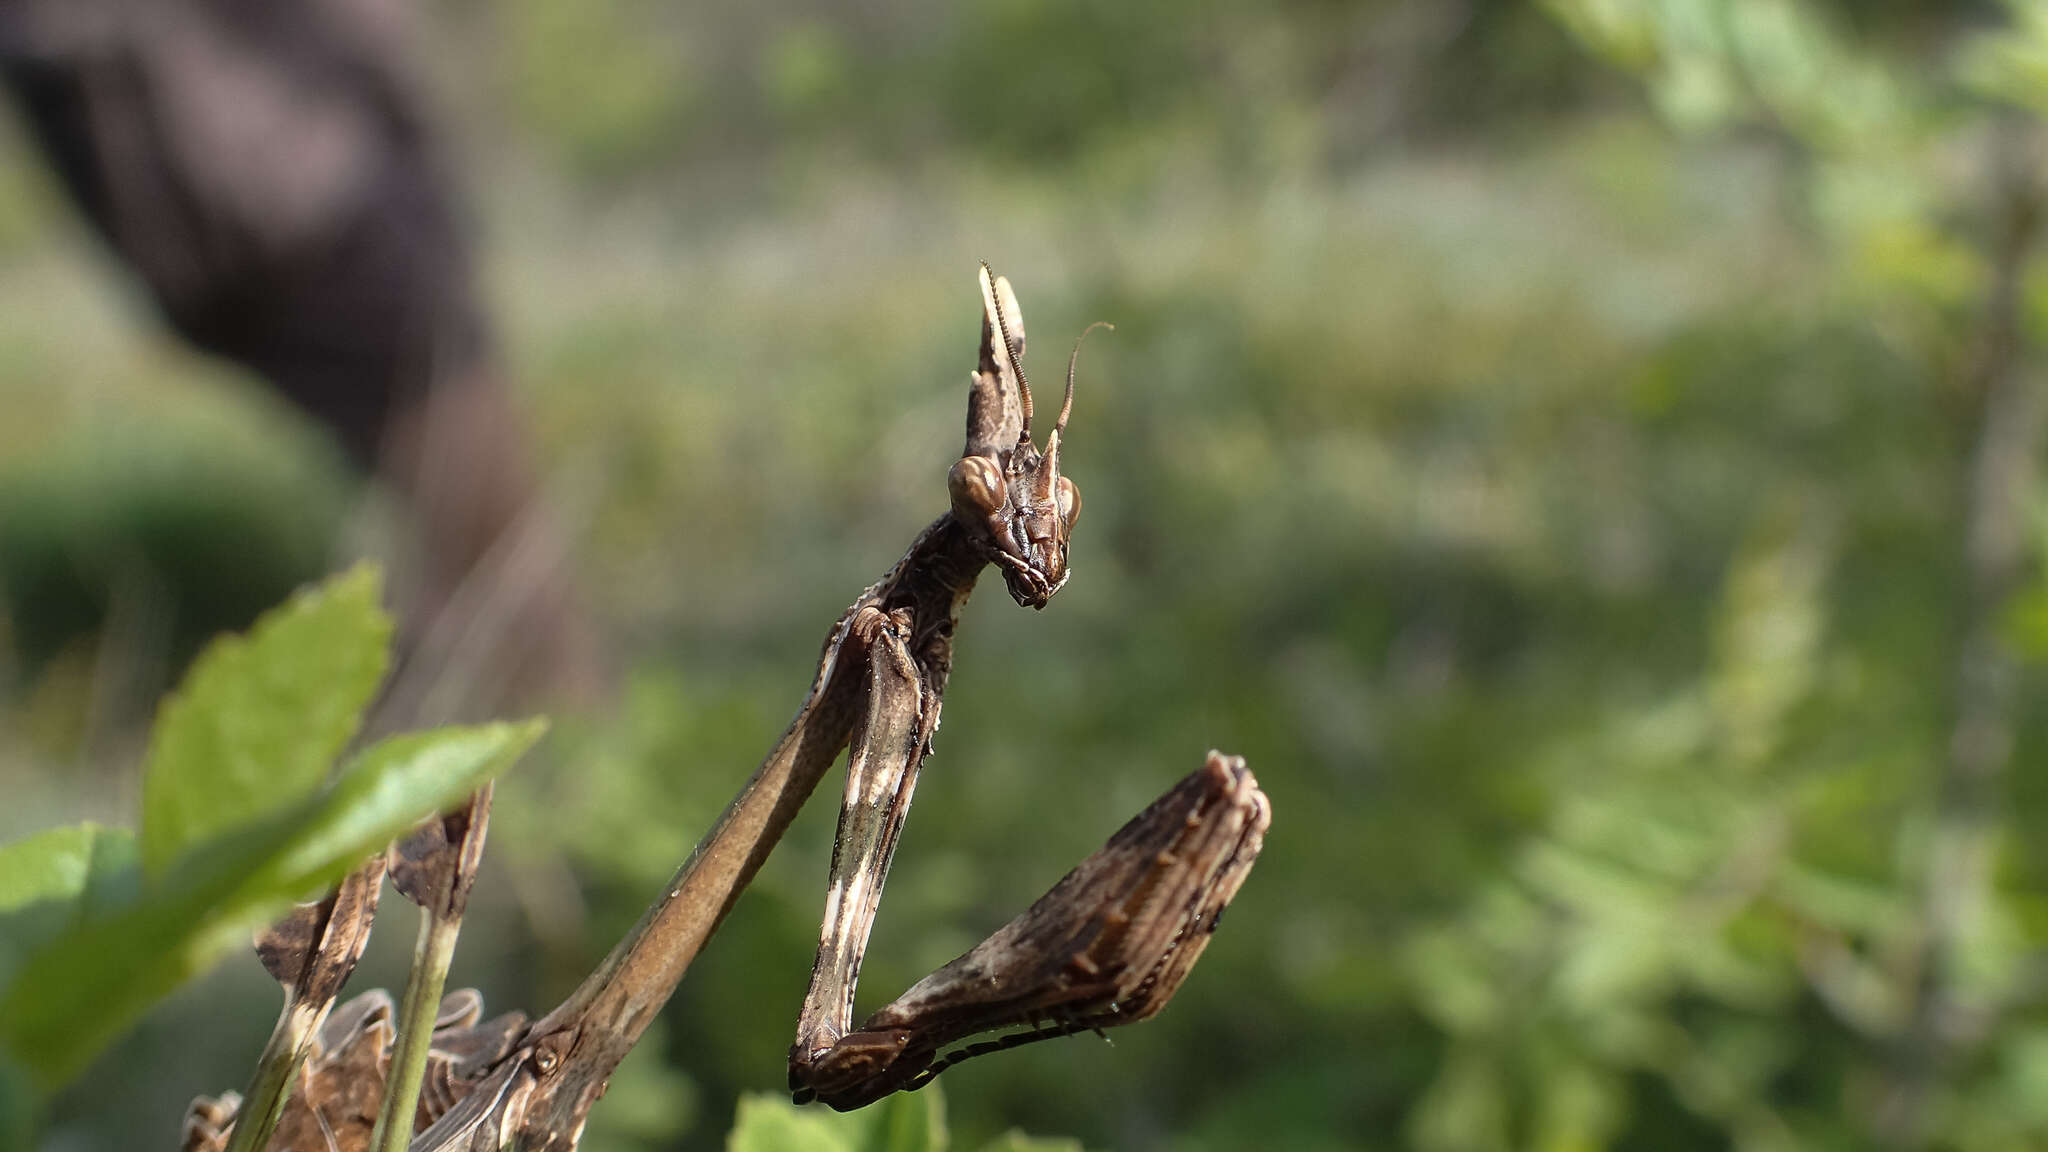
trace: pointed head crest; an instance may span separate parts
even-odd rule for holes
[[[1060,472],[1060,445],[1072,408],[1079,341],[1070,360],[1065,399],[1042,452],[1031,440],[1033,400],[1023,366],[1025,339],[1022,311],[1006,278],[994,276],[984,263],[978,277],[984,308],[979,366],[972,376],[965,450],[948,477],[954,516],[987,541],[992,561],[1002,569],[1009,590],[1020,605],[1041,609],[1067,580],[1067,544],[1081,505],[1077,487]]]

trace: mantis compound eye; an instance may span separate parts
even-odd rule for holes
[[[1005,482],[995,463],[985,457],[970,454],[958,460],[949,471],[948,486],[951,502],[957,514],[971,522],[979,522],[987,519],[1003,506],[1005,498]]]
[[[1057,480],[1056,493],[1057,509],[1064,532],[1070,534],[1078,518],[1082,504],[1081,498],[1076,485],[1068,478],[1061,476]]]

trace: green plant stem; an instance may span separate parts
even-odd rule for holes
[[[418,1099],[444,987],[460,928],[460,917],[443,917],[423,911],[420,932],[400,1012],[398,1032],[371,1148],[376,1152],[405,1152],[411,1142]]]
[[[311,1041],[325,1013],[321,1005],[302,1003],[298,996],[288,991],[282,1012],[259,1061],[226,1148],[226,1152],[261,1152],[277,1127],[292,1084],[309,1051]]]

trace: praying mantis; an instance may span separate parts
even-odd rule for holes
[[[1069,359],[1065,398],[1041,450],[1032,437],[1033,399],[1023,367],[1024,320],[1012,287],[982,264],[978,277],[983,313],[978,365],[971,376],[964,451],[948,472],[949,506],[880,580],[865,589],[829,630],[809,692],[773,749],[635,927],[562,1005],[535,1022],[515,1013],[480,1023],[481,1004],[452,993],[435,1018],[412,1152],[519,1148],[573,1150],[591,1106],[843,748],[849,763],[817,951],[787,1067],[792,1097],[846,1111],[919,1086],[963,1060],[1024,1043],[1135,1022],[1153,1016],[1181,986],[1260,852],[1272,811],[1243,759],[1214,752],[1022,914],[854,1027],[854,993],[890,865],[939,719],[960,613],[984,567],[995,566],[1018,605],[1042,610],[1069,578],[1068,547],[1082,505],[1078,488],[1061,470],[1061,443],[1072,409],[1080,340]],[[339,1010],[321,1033],[305,1084],[326,1067],[348,1068],[358,1100],[392,1034],[389,996],[373,991]],[[352,1128],[318,1112],[321,1092],[306,1090],[278,1130],[325,1133],[312,1152],[361,1152],[369,1128],[357,1111]],[[186,1128],[189,1152],[220,1148],[234,1121],[227,1097],[196,1101]],[[348,1029],[382,1029],[367,1045]],[[998,1038],[948,1049],[989,1031]]]
[[[1080,340],[1069,360],[1064,402],[1041,453],[1032,440],[1033,399],[1022,363],[1025,329],[1013,290],[983,264],[978,279],[985,310],[979,367],[972,377],[965,451],[948,473],[951,510],[925,537],[949,528],[959,534],[969,560],[922,565],[936,576],[929,601],[896,606],[855,603],[847,636],[867,650],[867,706],[854,731],[817,960],[789,1060],[793,1097],[846,1110],[925,1083],[962,1059],[1035,1040],[1144,1019],[1176,992],[1261,847],[1271,808],[1241,760],[1212,752],[1204,767],[1134,820],[1104,848],[1004,929],[850,1031],[857,976],[895,846],[938,715],[958,610],[973,585],[976,553],[997,565],[1018,605],[1041,610],[1068,579],[1068,544],[1081,507],[1078,487],[1060,471],[1060,441],[1071,415]],[[1015,1023],[1027,1030],[941,1055],[943,1045]],[[915,545],[904,564],[923,560]]]

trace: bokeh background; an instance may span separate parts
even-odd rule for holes
[[[985,258],[1017,284],[1042,381],[1091,320],[1066,465],[1086,495],[1071,584],[1044,614],[1019,612],[991,581],[968,607],[937,755],[926,767],[864,971],[863,1007],[878,1004],[1009,917],[1214,746],[1248,756],[1276,809],[1266,852],[1182,996],[1154,1023],[972,1061],[942,1080],[963,1142],[1016,1125],[1105,1149],[2048,1148],[2048,724],[2040,439],[2048,283],[2032,240],[2047,200],[2048,8],[1923,0],[1286,0],[1025,0],[683,5],[637,0],[443,0],[422,6],[425,73],[457,159],[491,309],[612,683],[501,784],[487,870],[453,975],[497,1008],[549,1008],[632,922],[788,719],[835,615],[943,508],[980,314],[972,274]],[[377,545],[382,495],[320,430],[258,383],[180,345],[72,210],[12,120],[0,125],[0,784],[0,838],[80,817],[127,821],[152,702],[202,640]],[[807,812],[594,1113],[592,1152],[721,1147],[738,1093],[777,1090],[817,930],[834,804]],[[49,1148],[170,1147],[186,1100],[243,1083],[275,1011],[277,991],[249,958],[180,993],[58,1103]],[[391,910],[355,988],[402,980],[407,918]]]

